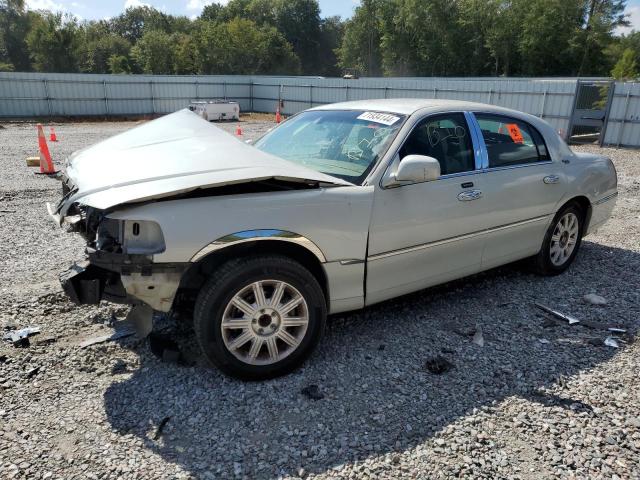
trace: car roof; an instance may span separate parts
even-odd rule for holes
[[[402,98],[395,98],[393,99],[381,99],[361,100],[328,104],[313,108],[312,110],[362,110],[381,111],[406,115],[410,115],[420,110],[429,109],[436,111],[444,111],[453,110],[495,112],[495,113],[512,114],[514,113],[522,115],[522,112],[517,111],[491,105],[480,103],[454,100],[436,99]]]

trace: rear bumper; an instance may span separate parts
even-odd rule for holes
[[[97,252],[89,255],[89,259],[75,264],[59,275],[62,288],[71,301],[77,304],[97,304],[104,300],[116,303],[136,305],[145,304],[158,311],[168,312],[171,308],[183,274],[189,263],[169,264],[153,264],[148,257],[128,255],[105,254]]]

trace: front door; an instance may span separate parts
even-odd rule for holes
[[[483,238],[476,233],[484,229],[485,210],[483,204],[483,175],[474,154],[475,147],[464,113],[450,113],[429,116],[416,125],[397,154],[400,161],[409,154],[427,155],[437,159],[441,166],[441,178],[433,181],[388,188],[376,186],[369,240],[366,286],[366,303],[371,304],[479,271],[481,265]]]

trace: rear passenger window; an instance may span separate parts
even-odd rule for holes
[[[549,160],[548,153],[543,139],[540,133],[527,123],[512,118],[495,115],[483,114],[474,114],[480,126],[487,149],[490,168],[510,166]]]

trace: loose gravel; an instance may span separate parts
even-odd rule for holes
[[[640,391],[638,330],[640,319],[640,152],[586,147],[576,149],[609,154],[618,169],[620,196],[612,220],[585,241],[574,265],[563,276],[537,278],[515,264],[394,300],[365,310],[333,317],[321,347],[302,369],[286,377],[262,383],[244,383],[227,378],[204,365],[189,328],[168,318],[159,319],[156,329],[174,338],[182,351],[179,363],[164,361],[152,353],[148,342],[131,337],[81,348],[82,341],[111,332],[129,309],[116,305],[74,307],[62,294],[56,275],[83,254],[83,240],[58,228],[47,218],[45,202],[58,200],[59,183],[36,175],[25,166],[25,157],[38,154],[35,125],[6,123],[0,129],[0,329],[37,325],[42,329],[27,348],[15,348],[5,341],[0,344],[0,479],[105,478],[389,478],[640,478]],[[56,162],[78,149],[135,126],[133,122],[56,124],[59,142],[49,144]],[[554,321],[532,305],[535,301],[582,319],[624,327],[629,331],[617,349],[603,345],[608,332]],[[240,123],[245,137],[253,139],[272,126],[267,122],[245,121]],[[606,305],[584,301],[589,293],[604,297]],[[481,331],[485,346],[471,340]],[[236,123],[220,125],[233,134]]]

